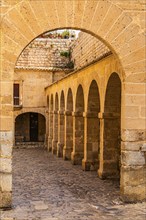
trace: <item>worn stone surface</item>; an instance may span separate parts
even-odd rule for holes
[[[97,178],[97,174],[95,171],[89,172],[85,172],[81,170],[81,166],[74,166],[68,161],[64,161],[60,157],[60,159],[48,152],[38,148],[39,149],[15,149],[13,153],[13,210],[1,211],[1,220],[33,220],[31,219],[40,220],[63,220],[61,219],[70,220],[76,219],[79,220],[99,220],[103,219],[114,220],[112,219],[121,220],[144,220],[146,216],[145,203],[129,204],[124,204],[119,197],[119,181],[115,180],[101,180]]]

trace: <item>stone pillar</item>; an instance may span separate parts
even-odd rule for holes
[[[64,141],[64,129],[65,125],[64,118],[64,111],[58,111],[58,117],[59,115],[58,122],[58,136],[57,151],[57,156],[59,157],[63,157],[63,153]]]
[[[73,120],[72,111],[65,111],[65,138],[63,152],[63,159],[65,160],[69,160],[71,159],[71,155],[73,148]]]
[[[84,113],[84,158],[82,161],[82,169],[86,171],[93,170],[97,170],[99,167],[99,131],[99,124],[98,113],[90,112],[86,112],[88,113]]]
[[[121,153],[121,177],[120,182],[121,196],[124,201],[129,202],[140,201],[146,199],[146,165],[145,167],[146,161],[146,147],[145,136],[145,132],[141,131],[131,131],[126,130],[122,132]]]
[[[52,151],[52,146],[53,132],[53,111],[50,111],[49,114],[49,130],[48,143],[48,151]]]
[[[48,144],[49,130],[49,112],[50,111],[46,110],[46,130],[45,137],[45,141],[44,145],[45,143],[45,148],[47,148]]]
[[[58,135],[58,111],[54,111],[53,114],[53,132],[52,147],[52,153],[55,154],[57,153],[57,149]]]
[[[1,82],[0,81],[1,95],[1,104],[0,125],[0,208],[9,207],[11,207],[12,203],[12,150],[14,138],[14,126],[13,109],[12,105],[13,101],[13,83],[12,85],[13,80],[8,81],[8,79]],[[13,76],[13,73],[10,74]],[[6,74],[2,74],[2,76],[4,75]]]
[[[71,154],[71,158],[72,164],[76,165],[77,164],[81,165],[82,164],[82,160],[84,156],[84,123],[83,112],[73,112],[73,152]]]
[[[106,177],[115,178],[119,178],[120,170],[120,150],[121,152],[120,145],[120,117],[118,113],[99,113],[100,121],[100,164],[98,172],[99,177],[102,178],[108,178]]]

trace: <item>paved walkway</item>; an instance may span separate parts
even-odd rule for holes
[[[58,158],[50,153],[40,149],[15,149],[13,153],[13,209],[8,211],[1,211],[1,220],[13,220],[11,219],[19,220],[146,220],[146,203],[130,204],[123,204],[119,198],[119,182],[110,180],[101,180],[97,178],[96,172],[85,172],[81,170],[81,166],[74,166],[68,161],[63,161],[62,158]]]

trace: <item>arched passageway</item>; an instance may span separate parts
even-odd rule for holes
[[[122,165],[125,172],[122,173],[123,183],[123,190],[124,199],[130,201],[141,200],[145,198],[145,186],[146,180],[141,182],[139,181],[134,184],[131,180],[140,174],[140,179],[143,179],[143,169],[145,172],[145,148],[143,144],[145,140],[145,108],[143,103],[145,103],[145,54],[145,37],[144,33],[145,29],[145,18],[144,14],[145,6],[144,1],[138,1],[134,3],[129,0],[125,1],[76,1],[58,1],[56,5],[56,0],[48,1],[40,0],[40,2],[34,1],[10,1],[1,5],[3,18],[2,21],[2,63],[1,67],[2,77],[2,95],[1,93],[2,107],[1,128],[3,145],[7,150],[8,144],[12,149],[13,137],[13,130],[14,120],[12,116],[13,112],[12,103],[12,82],[15,63],[19,55],[25,46],[37,36],[44,32],[48,31],[48,26],[50,30],[65,27],[70,27],[84,30],[98,37],[109,46],[116,54],[124,71],[125,81],[125,87],[123,93],[125,103],[122,109],[124,113],[122,116],[122,143],[124,147],[123,154],[123,159],[124,166]],[[12,174],[10,169],[9,174],[4,170],[2,173],[1,190],[1,194],[4,199],[1,206],[11,206],[11,184]],[[7,158],[7,154],[2,155],[2,163],[7,164],[8,168],[11,163],[11,157],[12,151]],[[3,187],[9,175],[10,182],[7,188]],[[130,160],[130,158],[136,158],[136,160]],[[127,182],[127,174],[129,178]]]
[[[76,97],[75,108],[75,112],[73,114],[73,151],[71,155],[72,163],[75,164],[82,164],[82,160],[84,156],[84,120],[83,116],[84,108],[84,94],[83,89],[81,85],[79,85],[77,90]]]
[[[73,111],[73,97],[72,90],[69,88],[67,96],[66,106],[65,117],[65,143],[63,151],[63,156],[64,160],[70,160],[71,158],[71,153],[73,149],[73,119],[72,115]]]
[[[105,97],[104,112],[104,124],[102,130],[103,128],[103,147],[101,146],[103,150],[101,154],[100,161],[102,164],[100,167],[101,170],[99,171],[103,174],[99,174],[104,178],[105,177],[119,177],[120,169],[120,161],[121,147],[120,149],[121,143],[121,81],[117,73],[113,73],[110,77],[107,85]]]
[[[64,144],[65,132],[64,134],[65,128],[65,122],[64,117],[65,119],[64,115],[65,107],[65,100],[64,93],[62,90],[60,100],[60,111],[58,113],[59,120],[58,123],[59,124],[58,131],[58,137],[57,152],[57,156],[59,157],[63,157],[63,150]]]
[[[15,120],[15,140],[16,144],[22,142],[43,142],[45,141],[46,125],[45,117],[42,115],[38,113],[32,112],[27,112],[29,113],[24,113],[17,116]]]
[[[84,158],[82,162],[83,171],[84,170],[97,170],[99,167],[99,151],[100,153],[99,144],[100,130],[98,114],[100,111],[100,103],[99,92],[97,84],[95,80],[93,80],[91,84],[89,89],[88,100],[88,105],[87,112],[84,117],[85,126],[84,135],[85,133],[84,142]]]

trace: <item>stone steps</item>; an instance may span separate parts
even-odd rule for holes
[[[20,148],[22,149],[23,147],[25,150],[25,148],[29,149],[27,148],[44,148],[45,147],[45,143],[43,142],[16,142],[14,146],[15,150],[17,147],[17,149]]]

